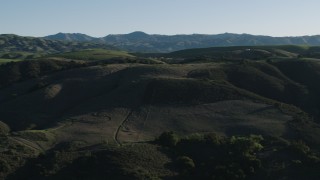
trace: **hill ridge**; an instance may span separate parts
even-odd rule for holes
[[[43,37],[47,39],[80,41],[85,42],[96,42],[105,43],[126,50],[133,52],[169,52],[186,49],[226,46],[246,46],[269,45],[312,45],[310,46],[320,45],[320,35],[304,36],[298,36],[276,37],[264,35],[255,35],[243,33],[243,34],[230,33],[214,34],[184,34],[170,35],[150,34],[140,31],[136,31],[126,34],[110,34],[104,37],[98,38],[93,37],[82,34],[73,35],[69,33],[65,34],[66,38],[60,35],[54,35]]]

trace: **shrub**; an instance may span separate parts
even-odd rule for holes
[[[232,136],[230,140],[230,145],[232,145],[236,151],[236,153],[240,153],[245,156],[251,156],[254,152],[259,151],[264,147],[259,142],[263,140],[262,136],[252,135],[248,136],[250,137],[238,137]]]
[[[164,146],[172,147],[173,146],[177,146],[175,145],[179,142],[179,138],[174,132],[170,131],[171,132],[165,132],[161,134],[157,140],[159,144],[163,145]]]
[[[9,126],[1,121],[0,122],[0,135],[7,135],[10,131],[10,130]]]
[[[209,133],[204,135],[204,139],[205,139],[207,143],[219,146],[220,145],[226,143],[224,142],[225,140],[223,138],[214,133]]]
[[[309,146],[307,146],[304,142],[300,140],[301,141],[293,141],[290,146],[290,149],[295,152],[299,154],[306,155],[308,154],[310,150]]]
[[[183,170],[193,170],[191,169],[195,168],[195,166],[194,162],[190,157],[186,156],[179,156],[176,160],[176,162],[178,169]]]

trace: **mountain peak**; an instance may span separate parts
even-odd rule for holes
[[[128,34],[135,34],[148,35],[148,34],[142,31],[135,31],[131,33]]]
[[[143,37],[150,36],[148,34],[142,31],[135,31],[126,35],[137,37]]]

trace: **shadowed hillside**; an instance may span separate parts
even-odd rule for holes
[[[148,54],[142,55],[134,55],[121,51],[114,51],[98,49],[55,54],[35,60],[8,63],[0,66],[0,166],[0,176],[12,179],[20,179],[28,172],[33,175],[28,179],[58,179],[70,177],[82,177],[86,179],[112,178],[119,179],[183,179],[190,178],[208,179],[212,176],[229,179],[272,178],[280,178],[280,173],[289,178],[304,179],[303,172],[310,172],[310,179],[316,179],[320,161],[319,88],[317,84],[319,68],[319,62],[310,49],[315,52],[315,47],[277,46],[273,47],[242,47],[199,49],[192,50],[152,56]]]

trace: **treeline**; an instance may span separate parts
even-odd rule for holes
[[[165,150],[173,160],[172,166],[179,172],[178,179],[320,179],[320,160],[318,152],[313,150],[302,141],[288,141],[280,138],[270,137],[264,137],[260,135],[239,136],[225,137],[219,136],[213,133],[203,134],[194,134],[184,137],[180,137],[176,134],[172,132],[165,132],[155,141],[166,149]]]
[[[82,142],[71,142],[59,144],[57,146],[41,155],[27,160],[25,164],[19,168],[16,166],[3,166],[2,173],[10,173],[7,179],[125,179],[201,179],[205,180],[232,179],[303,179],[314,180],[320,178],[320,159],[319,152],[313,147],[309,146],[302,141],[289,141],[281,138],[268,136],[254,135],[225,137],[212,133],[193,134],[186,136],[180,136],[173,132],[164,132],[155,141],[147,143],[140,143],[126,144],[119,146],[105,143],[100,145],[88,146]],[[2,155],[0,163],[9,162],[8,156]]]

